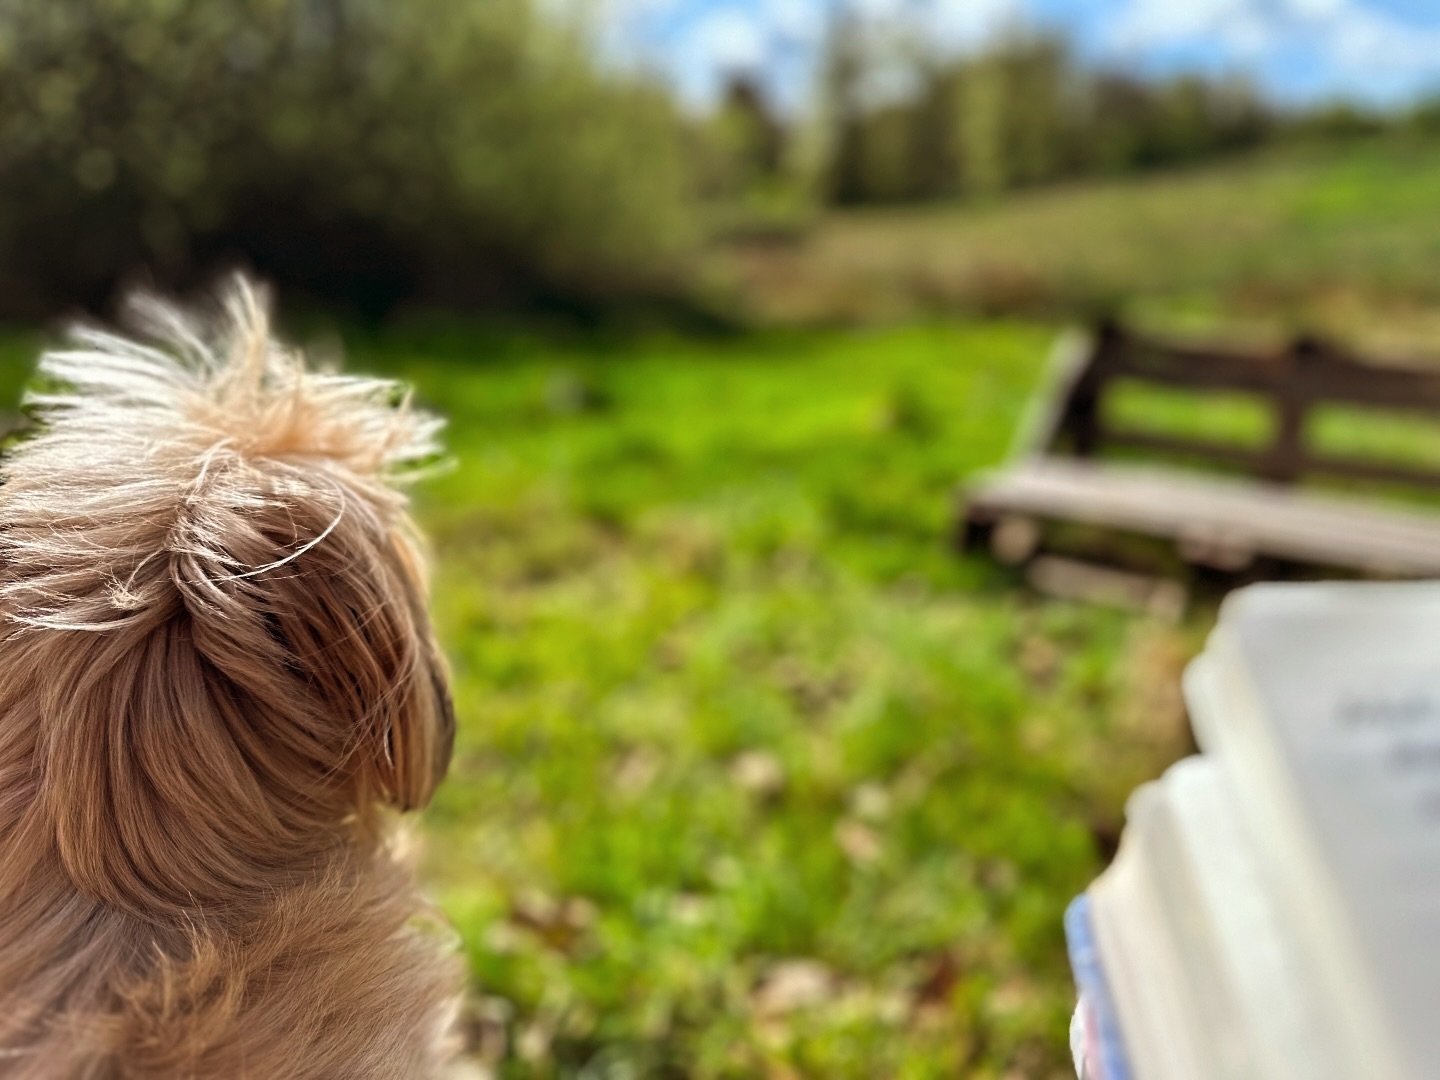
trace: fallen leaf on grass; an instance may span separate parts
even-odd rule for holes
[[[878,833],[862,822],[851,819],[838,821],[835,828],[835,840],[850,863],[858,865],[870,865],[877,861],[883,853],[883,845]]]
[[[553,1039],[553,1032],[546,1024],[536,1021],[526,1025],[519,1034],[516,1040],[516,1052],[521,1059],[531,1065],[537,1065],[548,1060]]]
[[[859,784],[852,792],[849,800],[851,812],[862,821],[875,822],[888,816],[891,809],[891,795],[883,785],[873,782]]]
[[[662,763],[658,755],[652,751],[642,748],[629,751],[623,755],[614,768],[612,777],[615,788],[624,794],[631,795],[642,793],[652,785],[660,773]]]
[[[779,794],[785,786],[786,778],[783,766],[776,756],[765,751],[751,750],[742,753],[735,758],[731,766],[730,775],[733,781],[745,791],[762,798],[769,798]]]
[[[594,923],[597,914],[594,904],[581,897],[570,897],[560,902],[540,892],[531,892],[516,898],[512,903],[508,919],[511,924],[534,933],[549,947],[568,954],[575,950],[584,934]]]
[[[960,980],[962,969],[959,959],[952,951],[943,951],[930,958],[922,978],[913,990],[913,1000],[916,1007],[947,1003]]]
[[[756,1013],[763,1017],[774,1017],[825,1003],[832,998],[837,987],[837,980],[834,974],[825,964],[813,959],[793,959],[779,962],[769,970],[752,995],[752,1004]]]

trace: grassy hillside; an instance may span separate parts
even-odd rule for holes
[[[1040,190],[987,205],[951,204],[854,211],[829,216],[796,242],[733,244],[721,258],[747,309],[775,321],[890,319],[924,313],[984,311],[1047,315],[1110,308],[1169,324],[1226,322],[1269,332],[1303,325],[1392,342],[1440,343],[1440,321],[1434,313],[1440,298],[1440,142],[1392,137],[1331,146],[1295,147],[1185,171]]]

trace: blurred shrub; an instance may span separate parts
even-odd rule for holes
[[[1432,93],[1423,96],[1413,104],[1405,119],[1407,126],[1413,131],[1423,135],[1432,136],[1440,132],[1440,96]]]
[[[1378,134],[1390,126],[1391,118],[1371,107],[1358,103],[1340,100],[1325,103],[1298,117],[1295,126],[1295,134],[1326,140],[1357,138]],[[1420,117],[1424,115],[1423,104],[1415,110]]]
[[[706,193],[712,197],[733,197],[773,184],[784,172],[785,129],[759,83],[750,75],[734,74],[729,79],[719,106],[703,134],[701,145],[709,152],[704,172]]]
[[[379,314],[410,298],[456,304],[549,301],[589,303],[674,292],[684,277],[691,228],[689,167],[673,106],[657,88],[597,69],[579,33],[546,19],[528,0],[394,0],[63,0],[0,5],[0,312],[31,315],[75,303],[101,304],[121,278],[138,270],[168,285],[187,286],[228,262],[244,262],[289,288]]]
[[[1256,145],[1280,131],[1279,119],[1244,79],[1185,76],[1157,81],[1078,65],[1063,38],[1042,34],[1005,35],[975,52],[958,55],[940,53],[925,39],[911,40],[902,59],[916,90],[900,100],[868,101],[864,89],[872,71],[896,67],[895,41],[873,56],[866,25],[843,8],[829,30],[822,80],[829,150],[818,186],[833,203],[847,204],[992,194],[1078,176],[1123,172],[1190,161]]]

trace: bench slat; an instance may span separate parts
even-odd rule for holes
[[[970,516],[995,520],[1007,515],[1027,515],[1048,520],[1072,521],[1298,562],[1401,576],[1440,576],[1440,515],[1385,506],[1278,485],[1185,474],[1140,466],[1038,458],[986,478],[970,490]]]
[[[1233,390],[1266,396],[1289,395],[1312,401],[1328,401],[1374,407],[1433,412],[1440,408],[1440,373],[1373,365],[1323,354],[1324,358],[1303,366],[1285,362],[1283,354],[1274,357],[1232,354],[1167,344],[1163,347],[1127,343],[1126,347],[1109,351],[1104,357],[1105,378],[1132,378],[1152,383],[1188,388]]]
[[[1101,437],[1106,445],[1118,448],[1190,455],[1262,474],[1271,459],[1269,449],[1251,449],[1209,439],[1164,435],[1152,432],[1106,426]],[[1440,473],[1423,469],[1334,455],[1310,453],[1303,462],[1306,474],[1339,478],[1379,481],[1422,488],[1440,488]]]

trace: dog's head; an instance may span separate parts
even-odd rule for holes
[[[434,458],[439,421],[414,409],[396,383],[310,371],[301,356],[271,339],[265,305],[249,285],[237,280],[216,319],[194,318],[153,299],[137,303],[138,340],[79,328],[72,349],[45,354],[31,401],[39,432],[10,452],[0,485],[0,742],[6,725],[34,725],[34,822],[52,833],[62,861],[80,889],[133,910],[204,906],[285,874],[325,846],[370,834],[378,807],[416,808],[427,802],[448,763],[453,730],[444,666],[426,615],[424,563],[397,483]]]

